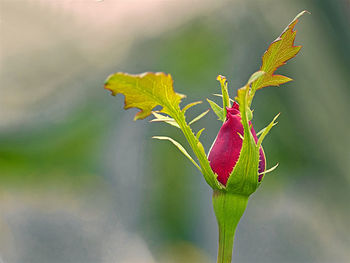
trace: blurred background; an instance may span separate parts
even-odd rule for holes
[[[160,71],[171,73],[176,91],[188,95],[184,103],[210,98],[219,102],[212,94],[221,90],[215,76],[222,74],[228,77],[231,97],[261,65],[261,55],[299,11],[306,9],[312,13],[301,18],[297,26],[296,44],[303,45],[301,52],[278,71],[296,80],[278,88],[272,87],[259,91],[254,101],[254,127],[259,131],[280,111],[279,123],[264,142],[269,168],[279,162],[278,169],[265,177],[263,184],[252,197],[237,231],[233,261],[244,263],[258,262],[265,263],[341,263],[350,262],[350,150],[349,100],[350,96],[350,2],[346,0],[293,0],[177,1],[0,0],[0,263],[97,263],[216,262],[217,226],[211,203],[211,191],[202,176],[182,154],[168,142],[151,140],[153,134],[174,137],[189,149],[178,129],[163,124],[132,120],[136,110],[123,111],[123,96],[112,97],[102,86],[108,74],[120,71],[139,73],[146,71]],[[201,139],[207,151],[221,126],[212,112],[192,127],[196,131],[205,126]],[[207,102],[189,111],[190,118],[209,108]]]

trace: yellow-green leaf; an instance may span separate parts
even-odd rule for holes
[[[223,95],[221,94],[212,94],[215,96],[223,98]],[[229,97],[230,102],[234,103],[234,100],[230,98]]]
[[[216,115],[218,116],[219,120],[223,121],[224,123],[225,119],[224,112],[223,108],[222,108],[214,102],[208,99],[207,100],[208,102]]]
[[[226,118],[227,112],[226,108],[228,107],[229,108],[231,107],[230,102],[230,100],[228,92],[228,86],[226,77],[221,75],[218,75],[217,78],[218,81],[220,82],[222,91],[223,104],[224,118]]]
[[[195,101],[197,102],[193,102],[186,105],[182,110],[183,113],[184,111],[184,113],[190,108],[197,105],[202,103],[202,101]]]
[[[105,83],[105,88],[111,91],[113,96],[119,93],[125,95],[124,109],[137,108],[141,110],[135,115],[135,120],[139,119],[143,119],[149,116],[154,108],[159,105],[163,107],[161,111],[171,116],[175,114],[179,109],[179,104],[184,96],[175,92],[173,89],[173,81],[170,74],[161,73],[154,73],[148,72],[136,75],[118,72],[108,77]]]
[[[150,122],[164,122],[171,125],[176,127],[179,128],[180,128],[180,127],[176,121],[174,119],[167,116],[162,115],[156,112],[152,112],[152,113],[155,118],[155,119],[150,120]]]
[[[169,137],[163,136],[154,136],[151,138],[162,140],[167,140],[173,143],[188,159],[196,166],[198,170],[202,172],[201,168],[199,166],[190,155],[182,145],[173,139]]]
[[[209,108],[208,110],[202,113],[196,117],[191,121],[190,120],[189,125],[191,125],[196,122],[198,121],[206,115],[210,110]]]
[[[199,141],[199,139],[202,133],[205,129],[206,128],[203,128],[197,132],[196,137]]]
[[[260,147],[262,143],[262,142],[265,137],[269,132],[272,128],[274,126],[278,123],[274,121],[279,117],[280,113],[278,113],[270,123],[270,124],[263,129],[260,136],[258,140],[257,146]]]
[[[264,54],[262,60],[262,65],[260,71],[266,72],[263,76],[256,80],[252,85],[252,91],[253,93],[257,90],[267,86],[277,86],[284,83],[291,81],[292,79],[288,77],[280,75],[273,75],[277,68],[283,65],[290,59],[294,57],[300,50],[302,46],[294,46],[294,42],[296,34],[296,31],[293,30],[298,21],[299,17],[308,12],[307,11],[303,11],[296,16],[293,20],[276,40],[272,42],[267,50]]]
[[[264,171],[265,172],[258,173],[258,175],[263,175],[271,172],[275,170],[279,165],[279,163],[276,164],[276,165]]]
[[[249,79],[246,85],[250,86],[250,85],[264,75],[266,73],[263,71],[258,71],[254,73],[253,73]]]

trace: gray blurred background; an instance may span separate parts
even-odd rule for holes
[[[279,161],[279,169],[265,177],[263,184],[252,197],[236,234],[233,262],[288,263],[350,263],[350,212],[349,208],[350,182],[349,100],[350,96],[350,3],[346,0],[294,0],[176,1],[0,0],[0,263],[96,263],[215,262],[217,246],[217,227],[211,203],[211,191],[201,175],[169,142],[151,140],[152,135],[171,136],[188,147],[178,129],[163,124],[132,120],[136,110],[123,111],[123,96],[113,97],[103,89],[104,80],[111,73],[121,71],[136,73],[147,71],[164,71],[173,76],[176,91],[187,94],[186,102],[205,99],[220,90],[216,75],[222,74],[228,77],[231,97],[260,66],[262,53],[296,15],[305,8],[313,14],[299,19],[296,44],[304,45],[299,55],[278,71],[296,80],[278,88],[272,87],[259,91],[253,104],[255,129],[260,130],[280,111],[279,123],[264,142],[269,168]],[[196,131],[205,126],[202,138],[207,151],[221,126],[212,112],[192,127]],[[205,103],[188,112],[191,118],[210,107]]]

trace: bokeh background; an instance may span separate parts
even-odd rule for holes
[[[102,86],[108,74],[119,71],[138,73],[146,71],[161,71],[173,74],[176,91],[187,94],[186,102],[205,99],[220,90],[216,77],[219,73],[228,77],[231,97],[260,66],[262,54],[296,14],[305,9],[313,13],[299,19],[296,43],[304,45],[300,54],[278,71],[296,80],[279,88],[271,87],[258,92],[254,102],[254,127],[259,131],[280,111],[279,125],[273,129],[264,143],[269,168],[279,161],[279,169],[265,177],[264,183],[252,197],[236,234],[234,262],[287,263],[350,263],[350,158],[349,125],[350,73],[350,3],[346,0],[293,0],[177,1],[1,0],[0,5],[0,240],[0,263],[96,263],[215,262],[217,246],[217,227],[211,203],[211,191],[201,175],[183,155],[168,142],[151,140],[152,135],[171,136],[188,147],[178,129],[163,124],[132,120],[136,110],[123,111],[123,96],[112,97]],[[221,126],[212,112],[192,127],[196,130],[206,127],[201,138],[207,151]],[[210,107],[204,103],[188,112],[191,118]]]

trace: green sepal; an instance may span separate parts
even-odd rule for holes
[[[259,137],[257,145],[260,146],[261,146],[262,142],[265,137],[269,132],[272,128],[274,126],[278,123],[274,121],[279,117],[280,113],[278,113],[270,123],[268,126],[263,129],[262,129],[260,137]]]
[[[226,186],[226,191],[232,193],[238,194],[249,195],[255,192],[259,185],[258,182],[258,176],[259,154],[259,148],[257,148],[253,137],[245,133],[244,136],[241,153],[239,158],[235,166],[228,179]]]
[[[242,146],[240,155],[238,160],[235,166],[228,179],[226,186],[226,190],[231,193],[246,195],[248,196],[254,192],[255,192],[259,185],[258,182],[259,149],[256,144],[250,128],[249,123],[248,113],[250,109],[248,105],[249,87],[248,82],[246,86],[238,90],[236,99],[239,104],[239,109],[241,114],[241,118],[244,131]]]
[[[279,165],[279,163],[276,164],[276,165],[268,169],[263,172],[262,172],[257,175],[266,175],[264,174],[269,173],[275,170]]]
[[[223,106],[224,115],[224,119],[226,119],[227,111],[226,107],[227,108],[229,108],[231,107],[229,93],[228,95],[227,81],[226,77],[218,74],[217,79],[220,83],[222,92]]]
[[[253,111],[249,108],[247,108],[247,117],[248,121],[251,121],[253,118]]]
[[[252,119],[253,115],[248,102],[251,101],[253,95],[250,94],[250,85],[265,75],[265,72],[261,71],[256,71],[249,79],[245,86],[238,90],[236,100],[239,104],[239,110],[241,115],[241,119],[244,130],[242,146],[239,158],[235,166],[228,179],[226,186],[226,191],[236,194],[249,195],[256,191],[259,186],[258,178],[259,156],[259,146],[255,142],[254,138],[251,132],[251,128],[248,122]]]
[[[223,98],[223,95],[222,94],[218,94],[214,93],[215,94],[211,94],[218,97]],[[235,101],[233,99],[229,98],[230,102],[234,103]]]
[[[223,123],[225,120],[225,116],[224,109],[222,108],[214,102],[208,99],[207,100],[211,107],[213,111],[218,117],[218,119],[222,121]]]

